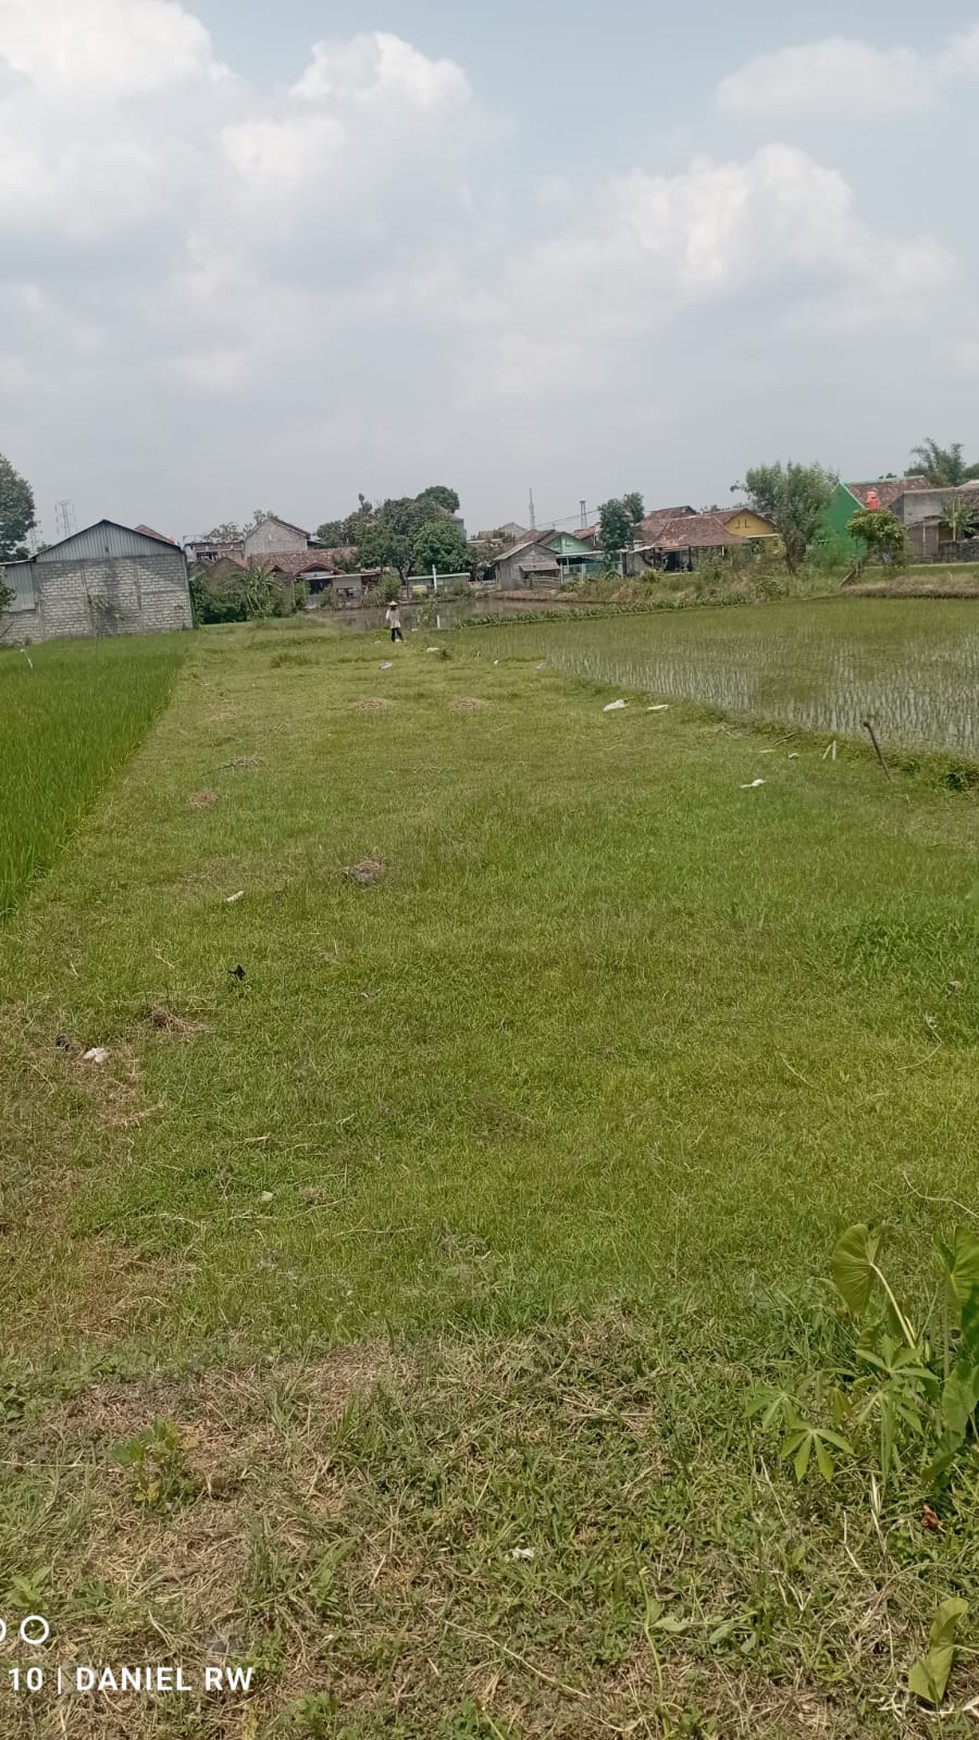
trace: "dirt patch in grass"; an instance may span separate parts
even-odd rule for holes
[[[200,1036],[208,1030],[205,1023],[178,1014],[163,1003],[151,1005],[147,1013],[147,1019],[156,1030],[162,1035],[178,1041],[188,1041]]]
[[[131,1047],[123,1042],[107,1048],[106,1061],[87,1060],[84,1054],[73,1059],[74,1074],[78,1086],[94,1106],[99,1121],[106,1130],[125,1130],[136,1129],[159,1108],[144,1105],[139,1060]]]
[[[450,702],[450,709],[456,712],[474,712],[483,710],[489,705],[486,701],[478,698],[468,697],[461,697]]]
[[[386,873],[386,865],[378,859],[368,856],[357,865],[346,867],[343,872],[344,877],[360,886],[375,886],[381,881]]]
[[[396,704],[387,698],[371,697],[359,699],[357,704],[359,709],[365,711],[380,711],[392,708]]]
[[[214,807],[219,800],[219,793],[212,789],[205,789],[192,794],[188,799],[188,807],[195,810],[206,810]]]

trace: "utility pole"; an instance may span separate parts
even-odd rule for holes
[[[586,529],[588,524],[587,517],[587,507],[585,499],[580,500],[580,526],[582,530]]]
[[[529,499],[530,530],[536,531],[536,514],[533,490],[530,490]]]

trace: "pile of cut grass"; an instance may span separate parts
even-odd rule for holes
[[[0,653],[0,844],[0,923],[9,916],[28,889],[48,871],[85,812],[135,748],[166,703],[188,647],[186,639],[155,637],[145,639],[53,643],[23,651],[8,649]]]

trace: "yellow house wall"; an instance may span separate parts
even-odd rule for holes
[[[746,510],[738,513],[732,518],[727,521],[728,528],[739,535],[747,537],[757,537],[771,535],[773,529],[769,523],[754,513]]]

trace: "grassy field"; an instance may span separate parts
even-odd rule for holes
[[[900,749],[926,749],[979,760],[979,721],[974,700],[979,682],[979,614],[969,600],[881,600],[839,598],[768,605],[761,609],[712,609],[609,617],[582,632],[580,623],[517,624],[495,632],[494,656],[535,654],[557,668],[597,681],[641,688],[663,699],[691,699],[744,716],[858,737],[869,715],[882,740]]]
[[[934,1732],[903,1690],[937,1604],[952,1593],[973,1602],[962,1645],[979,1637],[974,1454],[925,1526],[916,1465],[874,1499],[866,1452],[842,1461],[833,1485],[795,1484],[772,1442],[744,1418],[751,1386],[839,1359],[842,1329],[819,1282],[840,1229],[864,1216],[895,1224],[900,1285],[924,1298],[927,1240],[973,1209],[976,1147],[975,798],[928,761],[888,783],[864,749],[731,723],[684,703],[605,714],[607,687],[540,663],[536,628],[454,634],[436,657],[421,634],[390,656],[382,642],[299,624],[196,636],[171,705],[0,943],[0,1040],[7,1081],[3,1199],[6,1458],[0,1473],[0,1612],[46,1612],[55,1635],[42,1660],[201,1662],[223,1653],[256,1669],[252,1695],[143,1701],[6,1697],[5,1736],[166,1736],[168,1740],[597,1735],[892,1736]],[[956,1665],[944,1734],[969,1734],[979,1675],[968,1653]],[[603,623],[577,626],[601,653]]]
[[[167,700],[187,647],[178,637],[155,637],[145,640],[49,644],[23,652],[0,650],[0,736],[6,748],[0,766],[0,922],[10,914],[27,888],[50,868],[78,820],[132,751]]]

